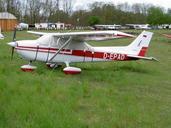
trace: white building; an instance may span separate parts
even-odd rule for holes
[[[48,29],[48,23],[35,23],[35,28],[38,29]]]
[[[64,29],[65,28],[65,24],[63,23],[35,23],[35,28],[38,29],[42,29],[51,30],[54,29],[52,30],[57,29]]]
[[[150,24],[126,24],[126,26],[127,26],[131,29],[141,29],[148,30],[152,28],[148,25]]]
[[[116,30],[121,28],[121,25],[115,25],[117,24],[109,25],[102,25],[98,24],[93,26],[95,27],[93,28],[100,30]]]
[[[56,23],[56,28],[59,29],[65,29],[65,24],[63,23]]]
[[[19,23],[17,26],[18,31],[19,30],[28,29],[29,27],[29,25],[25,23]]]

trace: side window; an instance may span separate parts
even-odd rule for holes
[[[59,48],[69,39],[67,38],[62,38],[56,37],[52,37],[52,40],[50,44],[51,47]]]
[[[60,38],[58,37],[52,37],[52,40],[50,44],[51,47],[55,47],[59,48],[61,46],[61,42],[62,43]]]

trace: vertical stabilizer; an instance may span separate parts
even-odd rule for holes
[[[131,44],[127,46],[127,47],[130,52],[130,54],[140,56],[145,56],[146,53],[148,49],[150,42],[152,38],[153,33],[151,32],[143,31]]]

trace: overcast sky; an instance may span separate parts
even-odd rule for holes
[[[86,6],[87,4],[92,3],[96,1],[101,2],[111,2],[115,4],[117,4],[127,2],[130,4],[139,3],[149,3],[154,5],[161,6],[167,9],[170,8],[171,8],[171,0],[74,0],[76,1],[74,5],[74,10],[83,9],[81,8],[86,8]]]

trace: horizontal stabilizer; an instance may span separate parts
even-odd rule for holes
[[[153,61],[158,61],[156,58],[152,57],[147,57],[141,56],[131,55],[127,55],[128,57],[136,59],[141,59]]]

